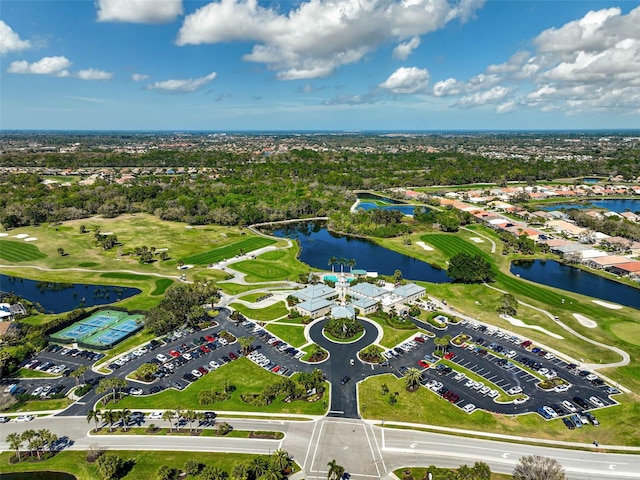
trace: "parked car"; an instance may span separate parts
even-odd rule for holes
[[[34,420],[35,417],[32,415],[19,415],[15,420],[15,422],[29,422],[33,420]]]

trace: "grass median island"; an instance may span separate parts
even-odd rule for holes
[[[432,466],[427,467],[404,467],[396,469],[393,473],[401,480],[407,480],[411,479],[418,480],[426,479],[428,472],[432,473],[432,480],[449,480],[451,477],[451,471],[457,470],[454,468],[440,468]],[[490,480],[508,480],[514,478],[509,474],[502,474],[491,472],[490,476]],[[472,468],[473,465],[468,464],[468,467]]]
[[[279,301],[267,307],[254,309],[240,303],[233,303],[228,306],[238,311],[248,318],[253,320],[262,321],[268,321],[277,319],[288,314],[288,310],[283,301]]]
[[[282,325],[271,323],[265,326],[266,330],[272,333],[290,345],[297,348],[307,343],[307,341],[304,335],[304,326]]]
[[[59,374],[54,374],[33,369],[33,370],[26,368],[20,368],[16,373],[12,375],[12,378],[21,378],[25,379],[30,378],[56,378],[60,376]]]
[[[367,319],[376,323],[382,327],[383,333],[383,337],[379,344],[387,348],[391,348],[410,338],[418,332],[418,328],[412,323],[412,327],[399,329],[389,325],[386,315],[373,314],[366,317]]]
[[[1,411],[4,413],[16,413],[40,411],[48,411],[61,410],[67,408],[72,402],[66,397],[62,398],[46,399],[36,399],[23,401],[19,401],[10,405]]]
[[[277,397],[271,404],[264,406],[255,406],[245,402],[241,398],[241,394],[257,394],[263,391],[265,386],[273,384],[283,377],[267,371],[245,358],[241,358],[205,375],[182,391],[171,389],[152,396],[127,396],[116,404],[109,404],[106,408],[155,409],[179,408],[184,409],[227,411],[237,411],[318,415],[325,414],[322,402],[295,401],[288,403],[283,402],[281,396]],[[206,405],[200,405],[198,398],[199,393],[205,390],[223,391],[224,382],[230,382],[235,388],[227,400]]]
[[[470,415],[423,387],[412,393],[406,391],[405,379],[387,374],[371,377],[359,384],[358,394],[363,418],[374,420],[384,418],[386,422],[408,422],[470,430],[477,432],[487,432],[526,437],[585,443],[590,444],[595,435],[601,445],[617,445],[640,446],[640,438],[637,434],[637,426],[640,422],[640,404],[629,402],[630,396],[624,395],[617,399],[623,403],[618,406],[595,410],[594,414],[601,423],[600,427],[586,426],[580,429],[568,430],[560,419],[545,421],[536,413],[515,416],[489,413],[478,409]],[[389,396],[395,393],[395,404],[390,405]],[[382,395],[384,383],[388,386],[389,394]]]
[[[235,256],[253,251],[276,243],[275,240],[263,237],[249,237],[233,243],[196,254],[184,257],[182,260],[185,264],[204,265],[235,257]]]
[[[247,462],[260,455],[179,451],[128,451],[108,450],[109,453],[117,455],[125,461],[130,459],[134,462],[132,467],[123,478],[129,480],[150,480],[156,478],[156,473],[160,465],[165,465],[182,471],[187,461],[193,461],[207,465],[215,466],[227,472],[231,472],[235,464]],[[0,470],[4,473],[40,471],[66,472],[75,475],[78,480],[93,480],[102,478],[95,463],[91,464],[86,461],[87,451],[63,451],[48,460],[36,463],[22,462],[14,464],[9,464],[9,460],[15,453],[7,452],[0,454]]]
[[[23,262],[43,259],[47,257],[47,255],[40,251],[39,248],[32,244],[21,241],[7,240],[2,239],[0,242],[0,258],[10,262]]]

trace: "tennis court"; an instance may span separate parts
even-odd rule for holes
[[[100,310],[87,318],[79,321],[51,335],[51,339],[71,342],[82,343],[89,347],[93,346],[100,347],[109,347],[143,328],[143,316],[138,314],[134,315],[130,315],[126,312],[111,310]]]

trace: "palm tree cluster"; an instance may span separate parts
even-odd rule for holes
[[[356,263],[355,258],[347,259],[343,257],[339,257],[331,256],[328,261],[328,264],[331,268],[332,274],[334,271],[334,265],[341,265],[341,272],[345,271],[344,270],[344,266],[348,266],[351,272]]]
[[[119,378],[114,377],[110,378],[104,378],[100,381],[96,390],[99,395],[104,393],[111,392],[111,401],[116,401],[117,392],[121,389],[126,388],[127,384],[126,380]]]
[[[25,441],[27,445],[27,449],[30,454],[36,453],[39,461],[42,454],[45,450],[50,452],[57,441],[58,437],[47,429],[41,429],[37,431],[30,429],[21,434],[15,433],[11,433],[6,437],[6,441],[10,448],[16,452],[16,456],[19,462],[21,459],[20,451]]]
[[[93,420],[95,424],[95,431],[98,431],[98,423],[101,421],[109,425],[109,431],[113,431],[113,425],[121,421],[124,432],[130,428],[130,424],[132,417],[132,411],[126,408],[121,410],[113,410],[111,409],[103,411],[97,410],[90,410],[87,414],[86,418],[88,423]]]

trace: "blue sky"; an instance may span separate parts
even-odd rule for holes
[[[43,1],[3,0],[0,15],[0,129],[284,130],[404,130],[640,128],[640,2],[559,1],[405,0],[322,0],[265,2],[254,0],[185,1],[181,0],[103,0]]]

